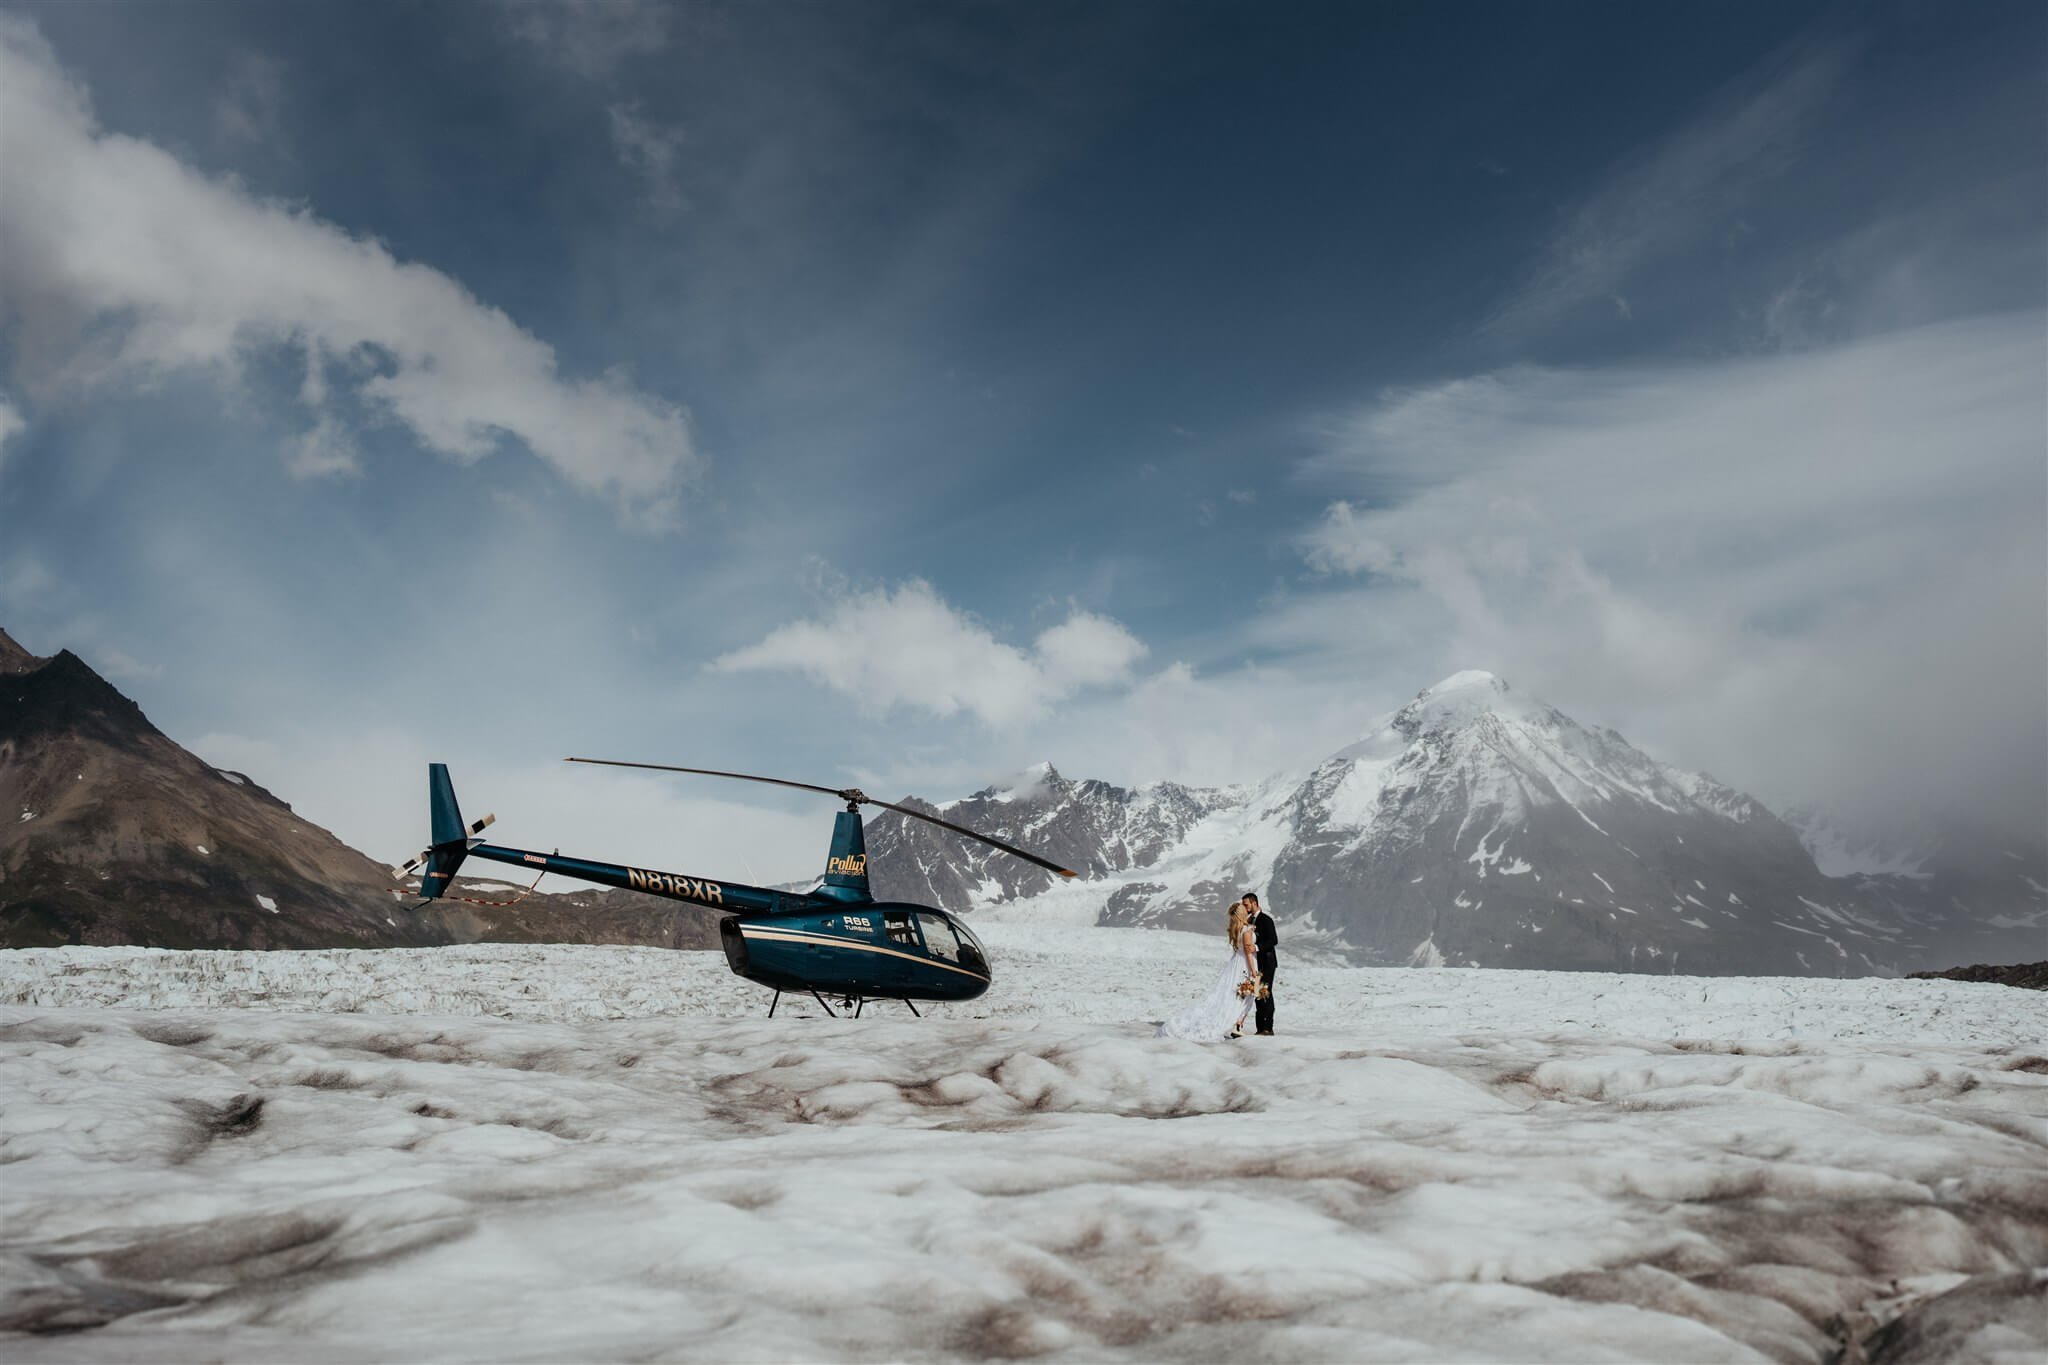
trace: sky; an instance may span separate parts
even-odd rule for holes
[[[733,4],[68,3],[0,5],[0,624],[36,654],[72,648],[208,761],[245,771],[359,848],[395,860],[422,842],[424,762],[449,761],[467,811],[496,810],[505,841],[755,881],[808,876],[822,860],[831,803],[749,787],[564,767],[565,754],[729,768],[944,800],[1049,758],[1068,776],[1223,784],[1310,765],[1445,674],[1476,667],[1780,807],[1815,802],[1857,822],[1956,820],[2038,838],[2048,814],[2048,21],[2030,4]]]

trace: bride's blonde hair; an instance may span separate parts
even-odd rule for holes
[[[1241,899],[1231,905],[1228,913],[1227,938],[1234,947],[1238,942],[1240,934],[1251,918],[1251,910],[1245,901]]]

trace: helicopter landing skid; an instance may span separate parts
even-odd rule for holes
[[[841,1002],[841,1009],[851,1007],[853,1011],[852,1018],[859,1018],[867,1001],[867,997],[842,997]],[[813,998],[829,1017],[841,1018],[816,990],[811,990]],[[782,992],[777,989],[767,1016],[772,1019],[775,1014]],[[915,1017],[922,1018],[913,1001],[903,997],[902,1001]]]

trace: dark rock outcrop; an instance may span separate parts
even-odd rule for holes
[[[1981,964],[1938,971],[1915,972],[1910,974],[1914,979],[1940,979],[1999,984],[2035,990],[2048,990],[2048,961],[2003,965],[1987,965]]]

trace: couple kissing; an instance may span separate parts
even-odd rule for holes
[[[1206,995],[1160,1024],[1157,1035],[1199,1042],[1214,1042],[1243,1036],[1247,1018],[1253,1022],[1257,1035],[1273,1034],[1274,1005],[1272,991],[1277,965],[1277,929],[1254,892],[1248,892],[1228,908],[1226,919],[1227,954],[1221,974]]]

